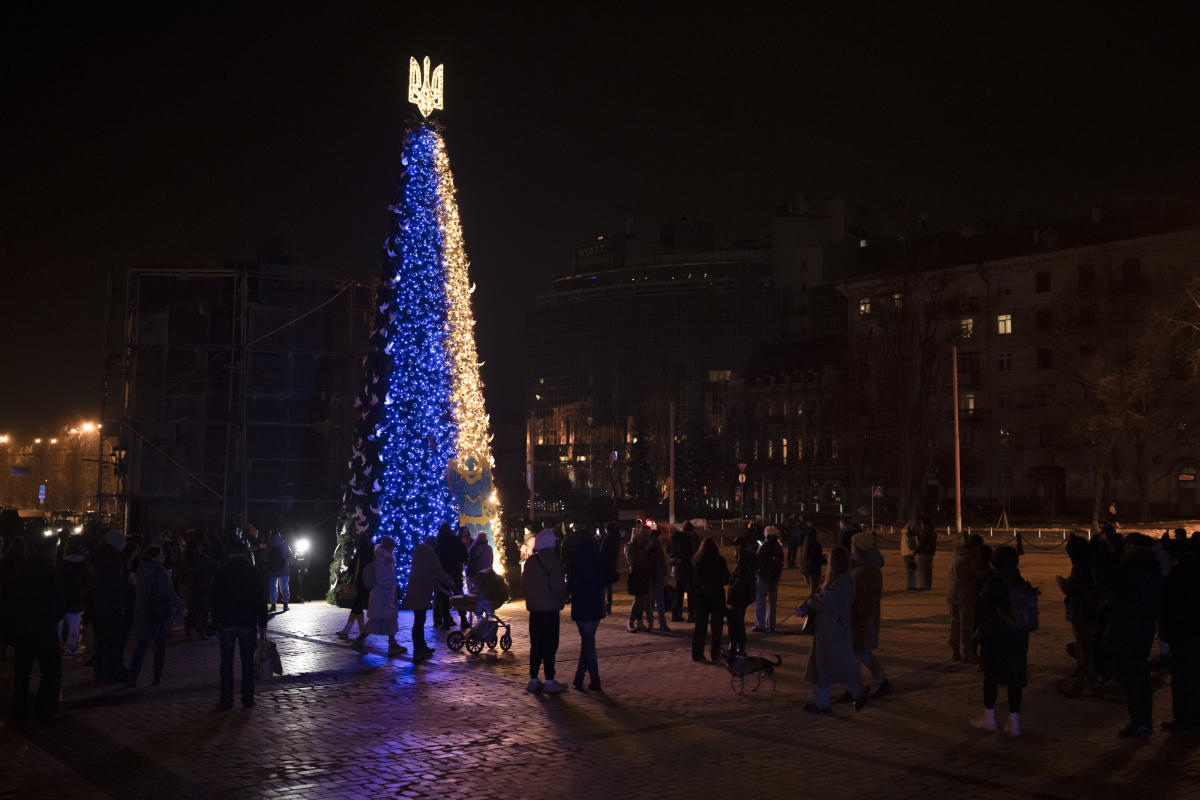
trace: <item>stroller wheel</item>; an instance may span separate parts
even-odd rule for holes
[[[487,641],[488,648],[494,650],[497,644],[497,638],[493,637]]]
[[[469,636],[466,641],[466,647],[469,653],[473,655],[477,655],[483,650],[484,642],[475,636]]]
[[[502,651],[508,651],[512,645],[512,638],[509,633],[505,633],[500,637],[499,642]]]
[[[458,651],[463,647],[464,641],[464,637],[461,631],[455,630],[450,632],[447,638],[447,646],[453,651]]]

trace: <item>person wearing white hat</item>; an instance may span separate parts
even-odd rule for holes
[[[556,536],[552,529],[547,528],[538,533],[534,541],[534,550],[523,566],[521,584],[529,616],[530,648],[530,679],[526,689],[531,692],[544,691],[555,694],[567,691],[567,686],[555,680],[555,660],[559,642],[560,612],[566,601],[566,587],[561,560],[556,550]],[[538,677],[539,669],[543,669],[546,679],[544,687]]]

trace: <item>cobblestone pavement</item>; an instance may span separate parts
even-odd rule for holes
[[[944,547],[936,560],[933,592],[905,593],[898,552],[888,549],[881,656],[897,693],[858,712],[838,704],[831,715],[815,717],[800,711],[810,692],[802,676],[809,643],[792,616],[773,634],[750,634],[750,652],[782,656],[776,684],[736,694],[724,669],[690,661],[689,627],[678,623],[670,633],[626,633],[627,596],[597,635],[605,694],[571,691],[558,697],[526,693],[528,643],[524,607],[512,603],[501,612],[512,623],[515,645],[509,654],[450,652],[441,633],[428,632],[437,654],[424,663],[384,656],[385,641],[374,636],[362,657],[334,636],[346,612],[318,603],[297,604],[270,622],[287,674],[259,686],[256,708],[216,712],[217,642],[170,642],[163,685],[132,690],[93,686],[87,667],[67,665],[62,707],[67,721],[22,735],[0,727],[0,797],[141,798],[285,798],[790,797],[802,792],[835,797],[1094,797],[1131,791],[1162,797],[1200,796],[1200,740],[1157,733],[1143,744],[1119,740],[1114,733],[1125,721],[1123,698],[1115,688],[1102,699],[1068,701],[1053,686],[1071,667],[1063,649],[1069,638],[1053,576],[1068,569],[1063,551],[1032,551],[1022,559],[1026,576],[1043,588],[1042,630],[1033,635],[1021,738],[973,731],[965,721],[981,708],[981,677],[973,667],[950,663],[944,590],[950,551]],[[579,646],[574,626],[564,614],[558,678],[570,683]],[[787,570],[780,590],[781,607],[792,610],[805,595],[796,570]],[[1155,696],[1156,722],[1169,718],[1169,681],[1159,677]],[[11,664],[0,665],[0,692],[11,693]],[[401,640],[407,642],[411,615],[401,613]]]

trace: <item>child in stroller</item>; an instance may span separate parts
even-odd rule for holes
[[[495,608],[501,606],[508,598],[507,586],[503,578],[490,570],[482,570],[475,579],[467,583],[470,594],[451,596],[450,601],[454,610],[474,615],[474,623],[465,634],[460,630],[451,631],[447,639],[447,646],[454,651],[458,651],[465,645],[469,653],[476,655],[481,652],[485,644],[492,650],[499,644],[502,651],[508,651],[512,645],[510,625],[496,615]]]

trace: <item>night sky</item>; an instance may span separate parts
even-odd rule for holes
[[[633,221],[637,234],[654,239],[661,223],[674,215],[711,219],[722,242],[766,235],[775,205],[791,197],[850,193],[870,201],[894,197],[929,213],[931,228],[954,227],[987,218],[1011,226],[1165,195],[1194,199],[1200,186],[1200,107],[1196,85],[1197,14],[1157,4],[1124,4],[1119,17],[1103,6],[1052,4],[915,11],[900,3],[827,14],[809,2],[757,12],[702,13],[703,4],[663,6],[648,15],[636,5],[561,3],[542,13],[516,14],[489,3],[300,4],[148,3],[122,12],[48,3],[8,3],[3,14],[3,177],[0,261],[5,287],[0,432],[40,432],[98,414],[100,303],[107,270],[144,264],[200,265],[253,257],[265,241],[278,236],[290,261],[340,276],[366,278],[378,270],[406,120],[417,112],[405,100],[408,58],[427,55],[446,66],[444,123],[472,266],[480,351],[492,414],[500,423],[519,413],[525,311],[556,273],[568,271],[574,243]],[[563,319],[537,324],[603,326],[621,321]]]

